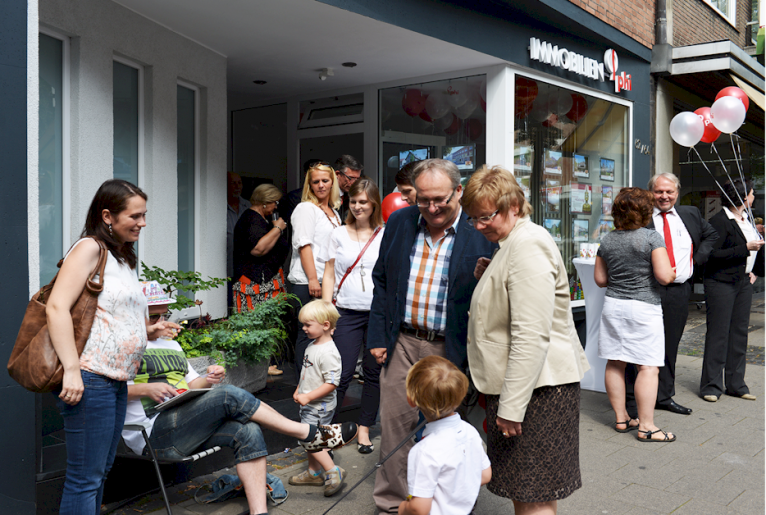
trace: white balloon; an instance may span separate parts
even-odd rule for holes
[[[455,113],[461,120],[465,120],[471,116],[478,106],[479,102],[478,96],[476,94],[472,94],[465,103],[461,106],[455,109]]]
[[[533,103],[533,106],[529,114],[530,118],[537,122],[542,122],[546,120],[551,114],[545,99],[541,102],[536,99]]]
[[[448,96],[447,101],[450,106],[455,109],[465,104],[468,99],[468,97],[466,89],[468,88],[467,84],[460,85],[460,89],[452,89],[448,90]]]
[[[571,93],[564,91],[560,91],[550,95],[548,102],[548,109],[552,112],[559,115],[564,115],[572,109],[573,101]]]
[[[710,117],[713,124],[717,129],[724,133],[731,134],[741,127],[745,119],[746,114],[746,110],[741,100],[735,97],[728,96],[722,97],[715,101],[711,108]]]
[[[455,116],[451,113],[447,113],[445,116],[435,119],[433,123],[436,128],[440,130],[443,130],[449,127],[453,122]]]
[[[704,124],[701,118],[694,113],[689,111],[680,113],[673,118],[669,127],[671,136],[674,141],[680,145],[687,147],[692,147],[699,142],[704,133]]]
[[[445,95],[441,92],[434,92],[429,94],[425,104],[425,110],[432,120],[435,120],[444,116],[449,112],[449,106]]]
[[[482,100],[486,102],[486,93],[487,85],[486,81],[483,80],[480,85],[478,89],[478,93],[481,99]]]

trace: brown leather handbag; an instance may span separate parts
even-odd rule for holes
[[[44,286],[33,296],[28,305],[12,352],[7,367],[9,375],[27,390],[38,393],[51,392],[63,382],[63,367],[52,344],[48,330],[46,312],[46,302],[57,278],[58,272],[48,285]],[[108,252],[103,242],[94,238],[101,248],[97,265],[88,278],[81,294],[71,309],[75,340],[78,356],[82,353],[89,336],[96,312],[98,296],[103,289],[104,271]],[[58,262],[59,269],[64,260]]]

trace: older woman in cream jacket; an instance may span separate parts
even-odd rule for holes
[[[511,173],[502,168],[485,166],[471,177],[461,201],[469,216],[469,220],[488,240],[499,243],[500,248],[491,261],[483,259],[477,265],[476,274],[480,279],[472,298],[468,330],[467,350],[471,377],[478,390],[487,395],[488,451],[493,467],[493,477],[488,487],[492,493],[513,499],[516,514],[555,514],[557,500],[568,496],[581,486],[579,463],[579,383],[589,366],[576,332],[571,314],[568,278],[561,254],[548,231],[530,221],[531,207]]]

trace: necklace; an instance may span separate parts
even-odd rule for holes
[[[333,212],[333,217],[331,218],[330,216],[324,208],[320,206],[320,208],[328,219],[334,228],[336,228],[340,226],[341,225],[340,221],[334,211]],[[336,223],[337,220],[337,225]]]
[[[360,276],[362,287],[362,291],[365,292],[364,278],[366,275],[364,268],[364,264],[361,259],[359,267],[360,271]],[[359,251],[360,255],[362,251],[360,232],[356,223],[354,223],[354,230],[356,234]]]

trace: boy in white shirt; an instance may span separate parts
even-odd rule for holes
[[[302,422],[312,424],[328,424],[333,420],[336,404],[336,389],[339,383],[342,367],[341,356],[332,339],[332,334],[340,316],[336,308],[331,303],[318,299],[306,304],[299,313],[299,319],[307,336],[313,340],[308,346],[303,357],[299,382],[293,396],[296,403],[300,404],[300,417]],[[308,453],[308,470],[289,479],[290,485],[307,485],[324,486],[324,496],[331,496],[339,491],[346,476],[346,471],[335,465],[331,456],[327,451]]]
[[[409,496],[399,505],[398,515],[466,515],[471,513],[479,493],[480,486],[489,482],[491,478],[491,466],[483,447],[481,438],[475,428],[461,419],[455,411],[467,393],[468,379],[453,363],[439,356],[428,356],[417,362],[409,371],[406,380],[407,401],[411,406],[419,408],[427,421],[422,438],[409,452],[407,476]]]

